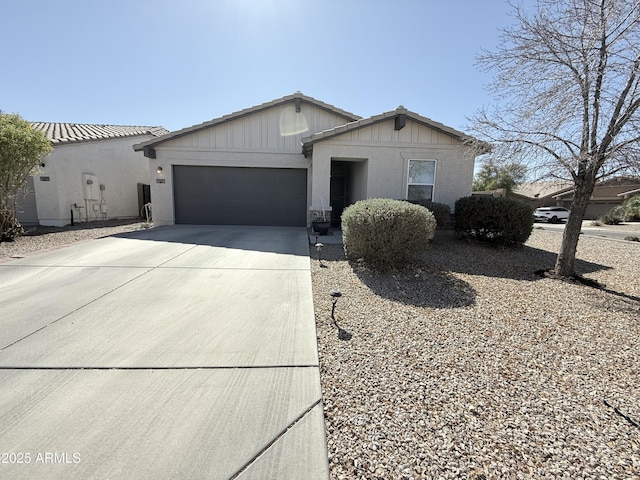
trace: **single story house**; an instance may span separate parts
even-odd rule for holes
[[[585,219],[595,220],[606,214],[613,208],[622,204],[628,198],[640,191],[640,177],[619,176],[606,179],[597,183],[585,213]],[[559,181],[525,183],[515,188],[512,196],[529,202],[533,208],[544,206],[560,206],[570,209],[574,191],[572,182],[557,180]]]
[[[613,208],[620,205],[629,197],[631,192],[640,188],[640,178],[620,176],[607,179],[596,184],[585,214],[585,219],[597,219],[609,212]],[[553,197],[559,205],[569,209],[573,199],[574,191],[572,187],[571,189],[558,193]]]
[[[629,190],[625,190],[625,191],[618,194],[616,195],[626,201],[627,199],[635,196],[640,195],[640,188],[634,188],[636,189]]]
[[[139,184],[148,185],[150,181],[148,160],[132,151],[132,144],[165,135],[169,131],[161,127],[104,125],[31,122],[32,127],[45,133],[53,147],[52,152],[43,158],[38,173],[27,180],[24,191],[18,200],[19,210],[17,218],[24,225],[64,226],[75,221],[87,221],[114,218],[134,218],[140,216],[139,195]]]
[[[291,95],[138,143],[134,147],[149,159],[151,172],[155,177],[151,184],[154,224],[220,224],[306,226],[314,219],[326,215],[337,221],[346,206],[362,199],[381,197],[400,199],[427,199],[453,206],[457,198],[470,195],[476,153],[468,145],[472,137],[401,107],[366,119],[297,92]]]
[[[573,182],[565,180],[558,179],[546,181],[528,182],[519,185],[514,188],[510,195],[513,198],[519,199],[528,202],[534,209],[539,207],[548,206],[559,206],[554,196],[561,192],[567,191],[573,189]]]

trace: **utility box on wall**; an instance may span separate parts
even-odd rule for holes
[[[99,200],[99,188],[98,181],[96,176],[91,174],[83,174],[82,177],[83,188],[84,200]]]

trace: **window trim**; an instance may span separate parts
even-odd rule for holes
[[[437,159],[429,158],[409,158],[407,161],[406,188],[405,193],[405,198],[408,199],[409,197],[409,187],[412,185],[426,185],[432,187],[431,196],[431,202],[435,201],[436,187],[435,189],[437,174]],[[426,161],[433,162],[434,166],[433,171],[433,183],[423,183],[409,182],[410,178],[410,166],[412,161]]]

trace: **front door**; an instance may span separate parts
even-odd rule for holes
[[[333,176],[332,174],[330,182],[330,203],[332,207],[331,216],[331,223],[339,225],[342,213],[347,204],[346,177],[344,176]]]

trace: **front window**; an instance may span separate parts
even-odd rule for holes
[[[424,200],[433,201],[433,190],[435,182],[435,160],[417,160],[411,159],[409,163],[408,184],[407,199],[411,201],[414,200]]]

